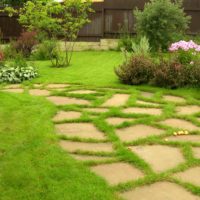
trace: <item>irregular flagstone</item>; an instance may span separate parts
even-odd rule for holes
[[[172,118],[170,118],[165,120],[159,123],[162,123],[164,125],[171,126],[171,127],[183,130],[194,131],[199,130],[200,128],[195,125],[192,123],[188,121],[180,119]]]
[[[21,85],[19,84],[10,84],[12,85],[8,85],[4,88],[7,89],[16,89],[21,88]]]
[[[141,187],[138,187],[131,191],[126,192],[121,195],[125,200],[200,200],[200,197],[194,195],[182,187],[174,183],[168,182],[158,182],[150,185],[146,185]]]
[[[172,147],[161,145],[146,145],[144,146],[135,146],[129,147],[129,149],[138,155],[151,165],[152,168],[157,172],[163,172],[163,171],[171,169],[175,167],[179,164],[185,161],[179,149]]]
[[[157,103],[147,102],[148,101],[137,100],[136,103],[140,105],[153,106],[159,106],[161,105]]]
[[[134,140],[141,139],[150,136],[159,135],[163,133],[164,131],[160,129],[145,125],[139,124],[140,125],[135,125],[133,126],[120,129],[116,130],[116,133],[121,140],[125,142],[130,142]]]
[[[17,88],[19,89],[15,88],[17,89],[7,89],[1,90],[5,92],[18,93],[23,93],[25,91],[23,89]]]
[[[47,97],[47,99],[56,105],[67,105],[71,104],[82,105],[90,105],[90,102],[87,100],[80,99],[68,97],[54,96],[49,96],[51,97]]]
[[[53,119],[54,122],[65,120],[71,120],[80,118],[80,117],[82,113],[74,111],[59,111]]]
[[[46,88],[51,89],[56,89],[65,88],[71,86],[68,84],[48,84],[46,87]]]
[[[195,167],[191,168],[183,172],[178,173],[173,176],[175,178],[177,178],[184,182],[190,183],[197,186],[200,186],[200,167]]]
[[[78,137],[88,139],[105,139],[105,135],[100,131],[92,124],[88,123],[67,123],[63,124],[58,124],[56,125],[56,129],[59,135],[64,135],[70,137]]]
[[[193,147],[192,150],[193,150],[194,156],[195,158],[200,159],[200,147]]]
[[[162,109],[156,108],[146,108],[134,107],[130,107],[132,108],[127,108],[123,110],[124,113],[133,114],[133,113],[136,114],[141,114],[156,115],[161,115],[162,113]]]
[[[181,97],[170,95],[166,95],[162,97],[164,98],[163,99],[166,101],[168,101],[176,103],[184,103],[187,101],[182,97]]]
[[[136,180],[143,177],[143,173],[141,171],[134,167],[129,164],[121,162],[117,162],[119,163],[104,164],[92,167],[91,170],[98,175],[103,177],[110,185],[116,185],[120,183],[127,183],[125,182]]]
[[[83,110],[90,112],[101,113],[108,112],[108,109],[106,108],[86,108]]]
[[[181,135],[179,136],[171,136],[166,138],[165,140],[172,141],[187,142],[196,142],[200,143],[200,135]]]
[[[89,152],[98,153],[102,152],[109,153],[113,152],[112,144],[108,143],[93,143],[77,142],[61,140],[59,144],[65,150],[72,153],[79,151]]]
[[[188,105],[186,106],[180,106],[176,108],[176,112],[181,115],[190,115],[200,112],[200,106],[194,105]]]
[[[154,94],[150,92],[143,92],[145,91],[141,92],[141,96],[148,98],[152,98]]]
[[[101,156],[87,155],[73,154],[70,155],[77,160],[84,161],[108,161],[114,158],[114,157]]]
[[[114,126],[119,125],[125,122],[129,122],[134,121],[134,119],[128,118],[113,117],[109,117],[111,118],[107,118],[106,121],[108,123]]]
[[[108,99],[102,106],[108,107],[106,106],[121,106],[125,105],[129,98],[129,95],[127,94],[117,94],[113,95],[110,99]]]
[[[29,91],[30,95],[39,96],[49,96],[50,95],[50,91],[46,90],[36,89],[32,89],[30,90]]]
[[[76,91],[71,91],[67,93],[74,94],[94,94],[98,92],[91,90],[74,90]]]

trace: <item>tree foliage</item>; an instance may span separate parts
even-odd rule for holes
[[[189,22],[190,22],[190,17],[185,14],[183,9],[182,7],[183,3],[182,0],[176,0],[172,2],[171,0],[150,0],[150,2],[146,3],[143,11],[141,11],[137,9],[133,12],[136,18],[136,30],[139,35],[146,36],[148,39],[152,48],[155,50],[162,49],[166,49],[170,43],[174,40],[175,36],[184,32],[187,30]]]

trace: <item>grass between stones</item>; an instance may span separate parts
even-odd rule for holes
[[[180,106],[196,105],[200,107],[200,104],[195,95],[193,96],[186,94],[179,94],[179,90],[173,92],[173,94],[161,89],[157,89],[148,92],[152,92],[153,96],[144,97],[144,91],[134,87],[127,89],[119,88],[119,90],[108,89],[86,86],[76,85],[72,85],[61,91],[57,91],[56,89],[50,90],[52,96],[59,96],[89,101],[89,105],[69,104],[57,105],[57,114],[59,111],[72,112],[76,112],[80,113],[80,117],[73,119],[68,118],[59,120],[53,123],[58,124],[76,123],[81,125],[82,123],[93,124],[106,137],[103,139],[87,138],[77,135],[73,137],[65,135],[51,135],[51,138],[55,136],[64,143],[64,141],[85,143],[100,145],[102,143],[112,145],[113,151],[109,152],[101,151],[101,147],[97,146],[100,150],[95,150],[87,146],[85,151],[74,147],[72,157],[88,156],[95,157],[95,160],[82,159],[78,159],[80,163],[74,165],[87,166],[90,168],[105,166],[114,163],[126,163],[138,170],[145,175],[135,180],[128,180],[111,186],[112,190],[121,193],[134,190],[134,188],[163,181],[167,181],[175,183],[195,194],[200,196],[200,186],[193,183],[187,183],[173,175],[200,166],[200,158],[195,154],[194,149],[200,148],[200,141],[183,140],[180,136],[176,136],[176,140],[165,139],[173,136],[173,132],[179,130],[180,126],[176,127],[173,122],[171,127],[169,123],[165,124],[164,121],[168,119],[178,119],[187,121],[199,128],[191,131],[189,135],[200,136],[200,123],[198,119],[200,117],[200,113],[196,112],[189,115],[181,115],[176,112],[176,108]],[[164,148],[166,147],[177,150],[182,156],[181,161],[173,163],[170,167],[164,166],[167,161],[163,158],[154,162],[163,162],[164,170],[160,171],[156,171],[151,162],[145,159],[136,152],[131,150],[131,148],[139,148],[147,145],[153,147],[159,146]],[[161,134],[153,133],[144,137],[137,137],[123,142],[117,134],[118,131],[139,125],[151,126],[153,130],[162,130]],[[146,109],[151,108],[158,108],[162,110],[161,115],[153,115],[142,113],[125,113],[123,110],[130,107],[137,107]],[[125,94],[129,96],[129,99],[125,101],[123,105],[119,106],[101,106],[107,101],[117,94]],[[106,120],[110,118],[127,118],[127,120],[117,125],[111,124]],[[178,102],[168,101],[163,97],[167,95],[175,96],[184,98],[184,101]],[[96,93],[82,94],[68,93],[76,90],[89,90],[96,91]],[[116,197],[111,197],[111,194],[106,193],[98,199],[116,199]],[[104,107],[108,109],[103,112],[92,112],[91,109]],[[155,105],[151,104],[138,104],[136,100],[140,100],[157,104]],[[98,185],[95,186],[107,190],[104,181]],[[37,97],[30,99],[34,102],[41,100],[46,97]],[[97,155],[100,158],[110,157],[113,159],[96,159]],[[172,162],[176,154],[171,151]],[[73,163],[74,161],[66,155],[66,159]],[[47,119],[44,121],[53,120],[53,115]],[[166,159],[170,159],[170,152],[166,155]],[[25,88],[25,93],[28,93],[29,88]],[[44,90],[49,87],[41,86]],[[50,106],[47,104],[43,108]],[[152,160],[154,155],[150,155]],[[90,173],[86,170],[85,174]],[[159,163],[155,164],[159,167]],[[41,119],[38,115],[38,119],[45,120]],[[77,180],[75,176],[74,181]]]

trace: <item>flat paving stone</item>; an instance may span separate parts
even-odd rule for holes
[[[64,135],[70,137],[78,137],[88,139],[105,139],[105,135],[100,131],[92,124],[88,123],[67,123],[63,124],[58,124],[55,126],[58,134],[60,135]]]
[[[150,102],[139,100],[137,100],[136,103],[140,105],[153,106],[160,106],[160,104],[156,103]]]
[[[155,93],[147,92],[143,92],[145,91],[141,92],[141,96],[142,96],[146,98],[152,98],[154,94]]]
[[[49,96],[51,97],[47,97],[47,99],[56,105],[67,105],[71,104],[82,105],[90,105],[90,102],[87,100],[80,99],[68,97],[54,96]]]
[[[115,117],[111,117],[109,118],[108,119],[107,117],[106,122],[114,126],[120,125],[121,124],[125,122],[130,122],[135,120],[136,119],[126,118]]]
[[[16,89],[21,88],[21,85],[19,84],[10,84],[12,85],[8,85],[4,88],[7,89]]]
[[[104,164],[92,167],[91,170],[98,175],[102,177],[111,185],[116,185],[120,183],[127,183],[125,182],[136,180],[143,177],[143,173],[141,171],[134,167],[129,164],[121,162],[117,162],[119,163]]]
[[[185,161],[179,149],[172,147],[161,145],[147,145],[143,146],[133,146],[128,148],[142,158],[151,165],[152,169],[156,171],[157,172],[162,172],[171,169],[175,167],[179,164]]]
[[[161,123],[161,124],[169,126],[175,128],[183,130],[194,131],[196,131],[200,129],[200,128],[195,125],[192,123],[188,121],[181,119],[174,118],[170,118],[165,120],[159,123]]]
[[[195,158],[200,159],[200,147],[193,147],[192,150],[193,150],[194,156]]]
[[[70,120],[77,119],[81,117],[82,113],[74,111],[59,111],[53,119],[54,122],[65,120]]]
[[[146,108],[134,107],[130,107],[132,108],[127,108],[123,110],[123,112],[129,114],[134,114],[132,113],[137,114],[141,114],[156,115],[161,115],[162,113],[162,109],[156,108]]]
[[[1,90],[5,92],[16,93],[23,93],[25,91],[23,89],[17,88],[19,89],[15,88],[17,89],[7,89]]]
[[[29,89],[29,94],[35,96],[49,96],[50,95],[50,91],[46,90],[36,89],[31,89],[30,91]]]
[[[91,143],[79,142],[75,142],[71,141],[61,140],[60,143],[59,143],[62,148],[67,151],[73,153],[77,151],[91,152],[96,153],[104,152],[107,153],[112,153],[113,151],[112,144],[108,143]]]
[[[114,95],[109,99],[101,106],[104,106],[106,107],[109,106],[107,107],[112,106],[110,107],[115,106],[121,106],[125,105],[129,98],[129,95],[127,94],[116,94]]]
[[[171,95],[166,95],[162,97],[164,98],[163,99],[166,101],[168,101],[176,103],[185,103],[186,100],[182,97],[175,96]]]
[[[171,136],[164,139],[167,139],[168,141],[172,141],[185,142],[195,142],[200,143],[200,135],[182,135],[178,136]]]
[[[71,154],[72,157],[77,160],[84,161],[108,161],[114,158],[114,157],[101,156],[87,155],[73,154]]]
[[[91,90],[74,90],[76,91],[71,91],[67,93],[74,94],[94,94],[98,92]]]
[[[197,186],[200,186],[200,167],[195,167],[191,168],[183,172],[180,172],[174,175],[173,177],[179,179],[184,182],[190,183]]]
[[[200,197],[194,195],[182,187],[174,183],[168,182],[158,182],[150,185],[146,185],[141,187],[138,187],[133,190],[126,192],[121,195],[125,200],[200,200]]]
[[[54,89],[65,88],[71,86],[68,84],[49,84],[45,87],[49,89]]]
[[[103,113],[108,112],[108,109],[106,108],[86,108],[83,110],[90,112],[99,113]]]
[[[134,140],[141,139],[150,136],[156,136],[162,134],[164,131],[160,129],[150,126],[139,124],[140,125],[136,125],[120,129],[116,130],[116,133],[121,140],[125,142],[130,142]]]
[[[186,106],[180,106],[176,108],[176,110],[177,114],[184,115],[191,115],[197,113],[199,113],[200,111],[200,106],[194,105],[190,105]]]

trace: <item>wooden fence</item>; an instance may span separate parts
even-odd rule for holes
[[[96,41],[102,38],[115,38],[119,36],[120,28],[126,23],[130,32],[134,34],[134,24],[135,22],[133,14],[133,10],[137,7],[140,9],[143,9],[144,5],[148,0],[106,0],[103,2],[99,2],[93,3],[93,7],[96,13],[91,14],[90,19],[91,17],[91,23],[84,26],[79,34],[79,40]],[[190,25],[190,29],[188,33],[192,34],[196,34],[200,33],[200,0],[184,0],[184,10],[188,15],[192,16],[192,20]],[[17,23],[17,16],[10,18],[5,14],[1,12],[0,17],[0,28],[3,34],[3,38],[6,39],[14,38],[18,37],[22,30],[21,26]]]

